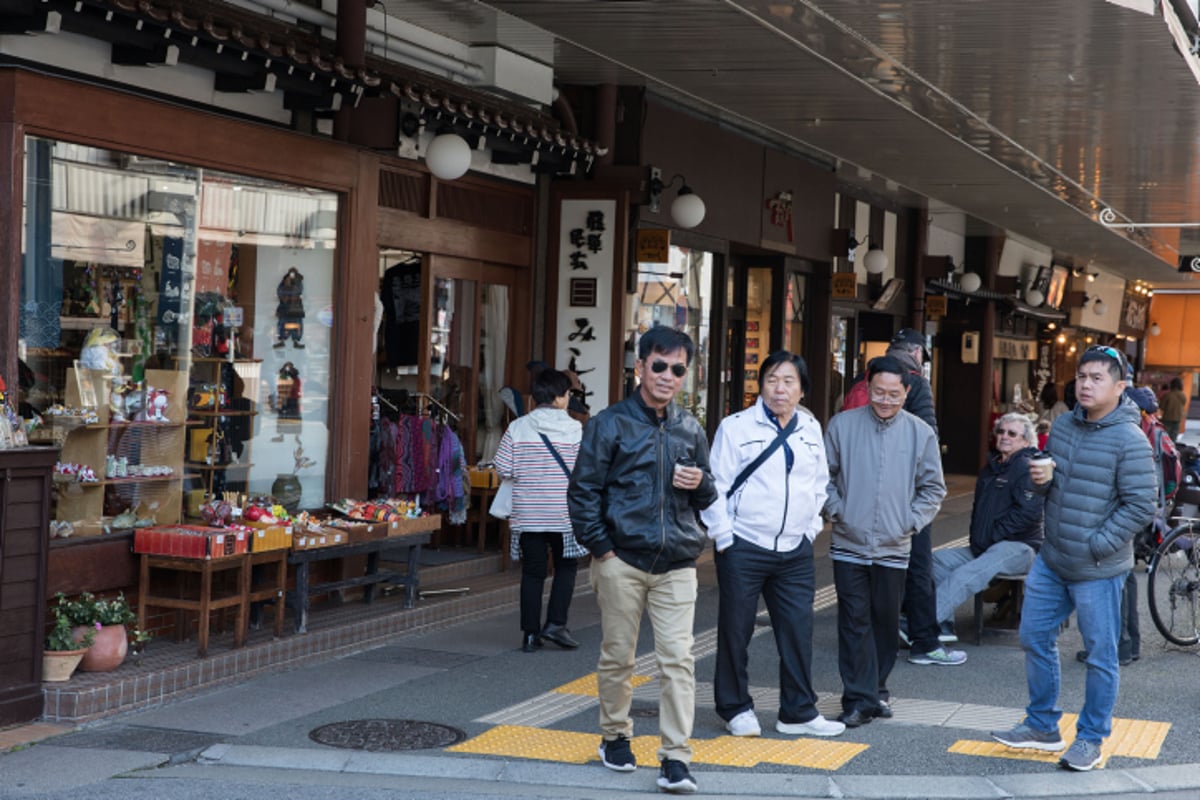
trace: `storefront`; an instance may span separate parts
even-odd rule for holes
[[[323,139],[16,68],[0,70],[0,138],[6,195],[0,263],[9,291],[0,335],[1,373],[9,379],[14,408],[44,421],[31,438],[62,448],[54,479],[48,567],[30,597],[122,590],[135,599],[139,581],[130,541],[139,527],[199,521],[201,502],[215,498],[272,497],[293,509],[319,508],[334,499],[396,493],[372,483],[372,398],[426,418],[436,409],[463,444],[462,467],[486,459],[504,427],[497,389],[521,384],[531,348],[535,213],[533,175],[523,183],[470,176],[450,184],[439,181],[422,165]],[[445,518],[461,524],[470,488],[463,484]]]

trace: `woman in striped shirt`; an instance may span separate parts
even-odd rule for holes
[[[578,453],[582,430],[580,423],[569,416],[567,408],[571,383],[567,374],[546,368],[533,381],[532,392],[537,408],[512,422],[505,432],[493,461],[500,477],[513,480],[512,511],[509,520],[513,534],[511,555],[522,562],[520,601],[523,652],[535,652],[545,638],[566,649],[580,646],[566,628],[568,611],[575,587],[578,558],[588,554],[573,537],[566,499],[569,475]],[[554,572],[545,625],[541,624],[542,597],[550,552],[554,560]]]

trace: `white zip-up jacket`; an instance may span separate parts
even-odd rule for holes
[[[797,427],[786,440],[794,455],[793,468],[788,472],[784,447],[779,446],[731,496],[726,496],[736,477],[776,439],[780,431],[769,417],[760,397],[752,407],[725,418],[718,428],[710,453],[710,466],[719,495],[717,500],[700,513],[718,552],[731,545],[735,536],[772,551],[788,552],[798,548],[806,537],[811,542],[822,530],[821,512],[825,503],[829,476],[823,438],[819,423],[805,407],[797,407]]]

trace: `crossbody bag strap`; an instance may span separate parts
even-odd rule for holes
[[[732,496],[740,487],[784,442],[797,428],[798,412],[794,412],[790,421],[780,432],[770,445],[759,454],[757,458],[744,468],[737,476],[726,494],[727,498]]]
[[[568,478],[569,479],[571,475],[571,472],[566,465],[564,460],[553,445],[547,436],[543,433],[539,433],[540,437]]]

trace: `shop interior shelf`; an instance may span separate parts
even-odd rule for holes
[[[209,464],[189,461],[185,463],[188,468],[202,471],[221,470],[246,470],[254,467],[254,463],[244,462],[224,464]]]
[[[219,410],[201,410],[193,409],[188,412],[192,416],[211,418],[221,416],[229,416],[233,417],[240,416],[252,417],[257,415],[257,411],[243,411],[223,409]]]

